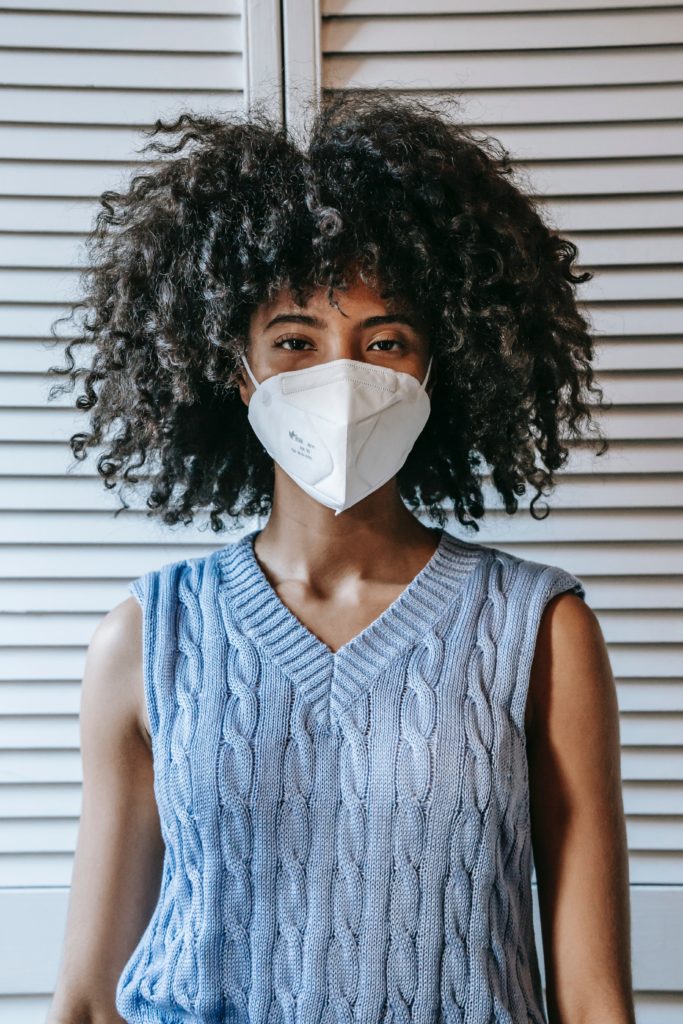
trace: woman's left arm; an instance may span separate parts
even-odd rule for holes
[[[540,623],[528,695],[527,753],[529,768],[531,834],[538,891],[544,953],[549,1024],[635,1024],[632,988],[628,854],[621,784],[619,718],[616,688],[602,631],[594,611],[577,594],[563,593],[549,600]]]

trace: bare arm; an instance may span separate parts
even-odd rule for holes
[[[621,785],[619,723],[616,689],[602,632],[594,612],[575,594],[564,593],[550,600],[541,623],[530,683],[531,725],[527,737],[530,783],[531,830],[538,888],[546,977],[549,1024],[635,1024],[632,996],[628,857]]]
[[[83,778],[83,799],[60,968],[46,1024],[117,1024],[122,1021],[114,1002],[116,984],[125,963],[151,917],[159,893],[164,850],[153,787],[152,757],[142,714],[142,664],[141,609],[132,596],[110,611],[96,628],[88,648],[81,694],[80,725]]]

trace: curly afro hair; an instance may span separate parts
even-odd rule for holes
[[[315,108],[305,148],[257,107],[246,113],[202,117],[186,111],[172,123],[156,122],[143,151],[156,154],[123,192],[105,191],[88,243],[81,299],[70,308],[66,366],[49,369],[69,379],[51,389],[50,398],[84,381],[75,407],[90,412],[89,429],[68,440],[76,460],[85,459],[89,447],[105,445],[96,465],[106,487],[147,486],[146,506],[166,523],[191,522],[196,512],[208,508],[213,531],[238,524],[240,516],[266,515],[272,507],[275,466],[250,426],[237,386],[252,311],[284,288],[303,306],[314,289],[324,287],[330,303],[359,274],[385,297],[396,296],[425,323],[434,359],[431,416],[396,479],[404,503],[444,525],[451,513],[473,530],[485,513],[482,485],[486,472],[511,515],[529,483],[535,490],[529,512],[541,519],[535,503],[554,485],[554,473],[568,458],[567,440],[593,435],[608,447],[590,411],[604,395],[593,379],[590,326],[578,310],[574,287],[593,275],[572,273],[577,247],[546,225],[531,195],[516,181],[504,146],[421,99],[378,91],[334,93]],[[89,366],[77,367],[72,353],[82,343],[92,349]]]

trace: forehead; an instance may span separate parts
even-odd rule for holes
[[[252,312],[251,323],[252,327],[264,327],[274,316],[284,313],[305,313],[323,322],[329,322],[334,319],[353,320],[396,313],[410,315],[416,325],[420,318],[404,299],[394,297],[383,297],[379,289],[360,280],[354,280],[346,288],[335,290],[333,300],[336,306],[328,299],[327,287],[318,287],[311,291],[302,305],[297,302],[292,292],[287,288],[280,289],[274,296],[263,302]]]

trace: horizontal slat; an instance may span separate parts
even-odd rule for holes
[[[211,542],[198,525],[183,527],[182,537],[143,518],[136,531],[138,540],[126,543],[118,527],[110,533],[108,542],[102,536],[102,545],[98,547],[98,559],[94,560],[91,548],[81,542],[64,548],[57,540],[54,545],[44,544],[13,545],[0,550],[0,571],[3,579],[22,579],[28,581],[52,580],[57,582],[66,578],[78,583],[102,580],[120,581],[121,600],[127,595],[124,589],[126,583],[133,577],[172,561],[203,556],[235,539],[244,531],[231,532],[227,530]],[[617,561],[621,552],[617,549],[614,564],[622,564]],[[668,550],[669,559],[676,557],[676,553]],[[683,550],[681,550],[681,570],[683,573]],[[119,516],[118,525],[123,521]]]
[[[677,369],[683,369],[683,339],[676,338],[652,340],[636,339],[620,340],[606,339],[598,337],[595,341],[595,357],[594,366],[599,372],[606,371]]]
[[[647,884],[654,884],[662,886],[683,884],[683,854],[679,851],[658,851],[654,852],[640,851],[634,851],[629,854],[629,876],[631,884],[635,886]]]
[[[477,14],[481,12],[503,14],[513,11],[521,14],[536,11],[547,12],[556,10],[581,11],[599,6],[601,9],[643,7],[645,0],[392,0],[391,14],[419,14],[423,15],[442,14]],[[335,16],[384,15],[387,9],[386,0],[321,0],[320,9],[324,17]],[[657,7],[679,6],[679,0],[657,0]],[[32,3],[38,4],[41,0],[23,0],[21,6]],[[114,2],[114,0],[93,0],[97,2]],[[51,4],[57,4],[61,0],[51,0]]]
[[[665,43],[670,45],[683,42],[683,18],[677,9],[651,8],[647,10],[627,10],[616,13],[584,10],[580,18],[568,13],[545,11],[535,16],[498,13],[494,19],[486,15],[418,16],[401,15],[392,10],[386,17],[376,16],[369,18],[357,17],[325,18],[322,23],[321,46],[324,53],[397,53],[414,52],[428,53],[448,50],[471,55],[478,51],[555,50],[607,47],[640,47]]]
[[[78,833],[78,817],[62,814],[58,817],[49,819],[29,818],[18,818],[0,821],[0,857],[26,854],[33,857],[42,854],[74,854]],[[672,818],[637,817],[626,821],[628,842],[631,852],[678,852],[683,868],[683,855],[680,851],[682,837],[683,821]]]
[[[657,677],[674,679],[680,676],[681,660],[683,656],[683,643],[666,645],[656,644],[624,644],[610,643],[609,650],[611,665],[615,676],[626,678],[633,677],[641,677],[648,672]]]
[[[578,86],[547,89],[536,88],[522,89],[501,87],[497,89],[481,90],[463,88],[458,97],[457,112],[458,118],[488,132],[497,132],[499,127],[506,125],[567,125],[586,122],[586,109],[590,109],[590,123],[611,122],[659,121],[680,118],[683,114],[683,89],[680,84],[649,84],[616,87],[603,86],[598,89]],[[443,95],[424,86],[424,79],[419,79],[400,92],[417,95],[428,103],[440,104]]]
[[[9,8],[28,11],[73,11],[96,12],[133,13],[145,12],[157,14],[162,17],[171,14],[176,15],[182,13],[192,16],[198,14],[239,14],[241,10],[241,0],[11,0],[5,6]],[[634,0],[627,0],[626,6]]]
[[[596,270],[593,280],[580,284],[577,288],[577,294],[583,302],[629,301],[636,302],[653,299],[660,300],[683,300],[683,271],[677,268],[664,269],[647,267],[635,269]],[[0,301],[14,303],[39,301],[49,303],[58,303],[76,294],[77,282],[77,270],[58,270],[5,269],[0,271]]]
[[[564,51],[559,60],[557,53],[541,50],[512,52],[498,51],[489,53],[469,52],[456,59],[453,53],[353,53],[332,56],[323,54],[323,85],[325,89],[385,87],[388,81],[394,89],[422,84],[432,90],[473,90],[503,88],[614,86],[620,84],[679,83],[682,49],[678,44],[664,47],[625,47]],[[480,38],[485,41],[488,35],[485,31]]]
[[[67,10],[54,13],[17,13],[0,8],[0,44],[3,49],[58,50],[73,51],[75,39],[80,50],[135,52],[176,52],[184,54],[201,53],[238,52],[241,48],[241,31],[240,18],[233,16],[219,17],[213,16],[177,17],[170,13],[164,16],[162,33],[158,16],[141,13],[131,16],[120,13],[90,15],[86,12],[73,13]]]
[[[503,125],[488,125],[485,132],[499,139],[514,159],[528,161],[632,158],[636,157],[679,156],[683,153],[683,127],[675,123],[667,124],[634,122],[622,126],[601,124],[573,126],[551,124],[538,127],[529,126],[511,127]]]
[[[83,429],[86,422],[84,415],[67,406],[50,403],[48,409],[42,406],[37,409],[0,409],[0,441],[47,441],[63,445],[71,434]],[[669,440],[683,438],[683,407],[646,408],[615,409],[597,414],[596,418],[611,439],[616,440],[664,439]],[[70,454],[67,449],[63,449],[64,458],[70,462]],[[54,363],[62,365],[62,359],[56,354]]]
[[[610,439],[621,440],[640,440],[660,438],[665,439],[677,439],[683,436],[681,429],[683,422],[680,410],[672,406],[659,410],[654,405],[648,409],[635,407],[625,410],[616,408],[601,414],[597,417]]]
[[[600,375],[599,384],[604,390],[606,399],[618,405],[643,405],[680,403],[683,393],[683,376],[679,373],[652,372],[648,374],[636,372],[621,374],[604,372]]]
[[[646,575],[650,580],[659,576],[683,573],[683,547],[677,544],[642,543],[643,532],[641,537],[625,544],[616,543],[614,537],[611,542],[592,545],[572,542],[567,537],[551,544],[531,541],[524,543],[501,538],[497,545],[521,557],[561,565],[582,578],[614,576],[619,584],[628,587],[631,582],[636,587],[639,575]],[[462,531],[450,526],[451,532],[461,537]],[[655,530],[648,530],[647,535],[652,538],[655,534]]]
[[[4,646],[9,641],[6,637],[3,646],[3,658],[0,664],[0,681],[36,680],[49,678],[72,679],[82,674],[81,653],[85,648],[51,646],[35,647],[35,641],[29,646]],[[616,678],[642,678],[648,671],[652,677],[664,680],[679,678],[683,644],[608,644],[611,666]]]
[[[6,574],[0,581],[0,611],[9,612],[103,612],[128,596],[124,582],[115,583],[104,580],[51,578],[47,573],[41,578],[13,578]],[[595,610],[683,609],[683,578],[673,575],[596,577],[585,574],[581,577],[587,591],[587,601]]]
[[[84,163],[7,161],[0,164],[0,192],[6,196],[61,196],[66,198],[97,197],[106,189],[123,189],[135,173],[140,173],[149,166],[144,162],[134,163]]]
[[[674,748],[683,746],[683,714],[663,713],[625,713],[621,716],[620,731],[622,747],[643,746],[665,746]]]
[[[61,818],[80,816],[82,809],[82,784],[38,784],[16,785],[5,783],[0,786],[0,817],[18,819],[44,817]],[[647,816],[683,814],[683,783],[625,782],[623,786],[624,807],[627,814],[633,815],[638,814]]]
[[[34,302],[57,303],[70,300],[77,296],[78,272],[66,270],[59,271],[43,270],[19,270],[5,269],[0,272],[0,302],[18,303],[25,302]]]
[[[107,126],[55,126],[16,125],[3,128],[0,132],[0,159],[16,161],[53,161],[56,153],[61,161],[86,162],[91,161],[119,163],[140,161],[144,159],[142,148],[149,140],[142,130],[131,127]],[[239,98],[241,103],[241,97],[238,93],[232,95]]]
[[[597,614],[605,636],[611,643],[683,643],[683,613],[679,611],[658,609],[654,610],[645,610],[603,609]],[[683,743],[683,730],[679,736]]]
[[[599,384],[603,388],[606,400],[620,406],[635,405],[666,405],[680,403],[683,396],[683,374],[671,372],[639,372],[620,374],[607,372],[600,375]],[[44,407],[48,390],[56,381],[56,376],[41,374],[6,373],[0,380],[0,402],[6,409],[26,407]],[[50,404],[70,406],[74,404],[69,394],[54,397]],[[53,364],[61,367],[63,360],[56,349]]]
[[[623,159],[618,160],[562,162],[555,164],[541,161],[534,163],[516,162],[516,168],[520,173],[519,178],[528,181],[533,191],[548,196],[559,196],[601,194],[606,195],[638,192],[642,194],[665,192],[676,192],[680,190],[683,171],[683,160],[675,157],[668,159],[662,157],[653,160]]]
[[[0,751],[0,782],[7,782],[15,785],[38,784],[70,784],[82,782],[82,764],[79,749],[67,750],[62,749],[46,750],[37,749],[28,751],[12,750]],[[622,750],[621,761],[623,781],[645,782],[649,780],[666,783],[683,781],[683,750],[666,747],[635,747]]]
[[[101,614],[54,613],[0,612],[0,647],[37,644],[58,647],[67,647],[87,644]],[[608,643],[624,645],[660,644],[664,649],[659,653],[666,658],[666,645],[683,645],[683,613],[675,610],[637,611],[615,610],[602,610],[598,613],[598,619]],[[683,728],[679,735],[679,741],[683,743]]]
[[[20,887],[48,885],[53,886],[70,886],[73,873],[73,853],[61,853],[32,854],[23,852],[15,855],[5,854],[0,856],[0,888]]]
[[[91,229],[95,215],[98,209],[98,203],[91,199],[64,199],[24,197],[20,198],[0,197],[0,223],[5,232],[32,232],[45,236],[55,233],[83,235]]]
[[[622,443],[612,440],[606,453],[598,458],[590,448],[576,447],[572,449],[567,463],[563,470],[557,472],[558,482],[581,474],[596,475],[607,478],[623,474],[671,475],[683,473],[683,442],[644,442]],[[61,443],[52,442],[36,443],[21,441],[4,443],[0,440],[0,475],[10,477],[62,477],[68,471],[70,478],[97,478],[96,464],[88,460],[76,464]],[[0,365],[3,346],[0,341]]]
[[[79,679],[82,675],[86,648],[60,647],[39,647],[31,646],[3,647],[2,663],[0,667],[0,681],[8,682],[25,679]],[[626,679],[640,678],[647,673],[658,679],[676,679],[680,677],[681,659],[683,655],[683,644],[609,644],[610,663],[615,677]]]
[[[86,236],[82,234],[51,234],[45,235],[0,233],[0,268],[81,268],[85,266],[87,258],[84,246]]]
[[[576,234],[571,239],[579,246],[578,266],[592,268],[606,265],[619,266],[656,264],[683,263],[683,233],[676,231],[664,231],[658,234],[645,232],[594,233]]]
[[[649,230],[679,228],[683,227],[683,196],[643,194],[625,197],[614,196],[542,197],[537,198],[539,210],[548,222],[558,229],[574,233],[582,231],[645,229]]]
[[[604,266],[620,266],[656,264],[661,265],[683,263],[683,232],[672,231],[659,233],[614,232],[599,234],[574,234],[571,239],[578,245],[579,254],[576,266],[582,270],[587,268],[593,271]],[[86,265],[85,234],[53,234],[41,237],[39,245],[34,234],[0,234],[0,267],[75,267]],[[598,270],[601,279],[605,271]]]
[[[624,780],[640,781],[649,780],[666,782],[683,780],[683,750],[670,748],[634,747],[621,752],[621,773]]]
[[[57,818],[48,820],[20,820],[0,821],[0,861],[5,854],[16,855],[26,854],[32,856],[43,854],[65,853],[74,854],[78,832],[78,820],[61,815]]]
[[[622,680],[617,680],[617,689],[620,708],[622,712],[676,712],[683,713],[683,680],[659,681],[634,679],[630,681]]]
[[[42,544],[61,544],[80,547],[91,544],[140,544],[145,546],[154,542],[166,545],[173,543],[174,537],[173,531],[154,522],[144,514],[121,514],[114,523],[110,512],[89,513],[55,512],[44,515],[37,511],[20,514],[14,513],[0,513],[0,544],[9,544],[8,548],[2,552],[2,569],[11,575],[14,564],[14,553],[20,550],[18,545],[35,543],[38,537]],[[195,539],[210,549],[212,546],[197,525]],[[186,546],[190,540],[189,528],[183,527],[184,535],[181,541],[176,527],[175,539]],[[70,552],[69,557],[69,574],[78,574]],[[111,509],[118,507],[118,503],[112,499]],[[31,556],[27,550],[26,570]],[[205,515],[200,521],[206,522]],[[92,559],[92,551],[87,557]]]
[[[569,476],[565,474],[558,477],[552,500],[553,506],[564,510],[653,509],[680,509],[683,505],[683,476],[669,474],[665,476],[639,475],[603,479],[599,476]],[[0,500],[0,512],[41,508],[42,512],[57,511],[91,512],[115,507],[116,502],[111,493],[106,491],[99,477],[72,473],[56,478],[5,477]],[[488,477],[484,481],[483,492],[487,511],[500,508],[501,500]],[[145,511],[144,499],[131,494],[127,501],[133,511]],[[529,486],[526,494],[518,497],[519,509],[528,509],[534,493]],[[64,458],[63,468],[68,464]]]
[[[25,681],[21,683],[8,682],[0,685],[0,704],[3,716],[29,715],[39,709],[42,715],[78,715],[80,708],[80,682]],[[22,813],[29,814],[33,813],[27,804]],[[4,813],[0,807],[0,816]]]
[[[4,750],[63,750],[79,748],[79,722],[77,716],[33,715],[29,717],[14,716],[8,717],[0,717],[0,747]]]
[[[62,579],[51,575],[46,571],[43,577],[32,579],[12,579],[6,572],[0,579],[0,611],[13,613],[35,611],[94,611],[102,613],[129,596],[124,582],[111,582],[107,580]],[[639,608],[683,608],[683,579],[677,575],[618,575],[612,579],[584,573],[582,579],[587,589],[587,600],[594,609]]]
[[[66,750],[4,751],[0,750],[0,783],[9,783],[15,785],[40,784],[82,784],[82,766],[80,750]]]
[[[543,519],[534,519],[529,513],[521,512],[511,517],[501,509],[494,509],[488,513],[477,534],[478,541],[503,546],[514,543],[590,542],[594,543],[637,542],[646,534],[657,538],[658,544],[683,540],[683,518],[678,510],[652,509],[638,511],[616,509],[583,512],[559,508],[551,499],[552,512]],[[129,510],[120,514],[114,523],[110,511],[83,513],[75,511],[46,513],[23,511],[0,512],[0,544],[10,545],[5,560],[11,564],[13,546],[34,543],[37,536],[43,544],[57,543],[87,545],[110,543],[149,543],[155,531],[158,541],[170,535],[158,523],[153,525],[146,514]],[[112,494],[108,509],[115,510],[121,506],[117,496]],[[672,564],[669,571],[677,571]]]
[[[73,871],[73,853],[51,853],[39,854],[18,853],[0,855],[0,888],[31,887],[43,885],[65,886],[70,884]],[[636,851],[629,855],[629,875],[633,884],[683,885],[683,853],[664,851],[649,853]]]
[[[590,107],[591,125],[597,122],[610,122],[616,125],[625,122],[659,121],[664,124],[681,118],[683,114],[683,87],[676,83],[639,85],[602,86],[598,89],[578,86],[561,87],[552,89],[514,89],[503,86],[492,89],[468,89],[463,87],[455,102],[452,96],[446,109],[453,116],[486,132],[496,133],[506,125],[548,125],[557,126],[586,123],[586,110]],[[441,104],[444,93],[431,91],[425,85],[425,78],[407,84],[400,92],[419,97],[429,103]]]
[[[677,268],[658,268],[643,267],[631,269],[625,268],[595,270],[593,280],[578,285],[577,292],[583,300],[593,302],[616,301],[670,300],[683,298],[683,272]],[[661,259],[665,260],[664,251]]]
[[[683,608],[683,579],[674,575],[632,576],[620,576],[615,578],[596,576],[585,573],[582,578],[587,590],[587,600],[595,609],[644,608],[667,609],[665,608]],[[2,586],[0,582],[0,594]]]
[[[160,54],[156,53],[136,54],[86,53],[72,52],[68,53],[52,52],[48,61],[40,51],[7,51],[2,54],[1,83],[8,86],[90,87],[122,89],[167,89],[174,92],[192,89],[242,89],[242,54]]]
[[[674,195],[645,195],[633,197],[606,196],[602,197],[583,196],[575,198],[539,197],[537,201],[540,210],[553,227],[575,234],[581,231],[683,228],[683,197]],[[73,198],[69,199],[39,198],[4,198],[0,196],[0,223],[5,231],[33,231],[43,234],[52,232],[83,233],[89,230],[97,204],[93,199]]]
[[[22,819],[43,817],[58,818],[79,817],[82,811],[82,789],[79,784],[67,785],[22,785],[2,784],[0,788],[0,818]]]
[[[654,303],[626,304],[610,306],[597,304],[585,306],[585,311],[596,335],[609,335],[614,337],[627,336],[646,336],[663,335],[680,336],[682,307],[681,303]]]
[[[42,124],[125,125],[142,127],[153,124],[156,119],[174,120],[181,111],[189,109],[203,113],[243,108],[243,98],[240,93],[224,91],[219,85],[213,91],[164,91],[152,89],[141,91],[117,89],[95,91],[84,88],[26,88],[0,87],[0,102],[5,123]],[[672,105],[678,102],[673,94],[666,102]],[[657,105],[657,99],[652,100],[653,107]]]

